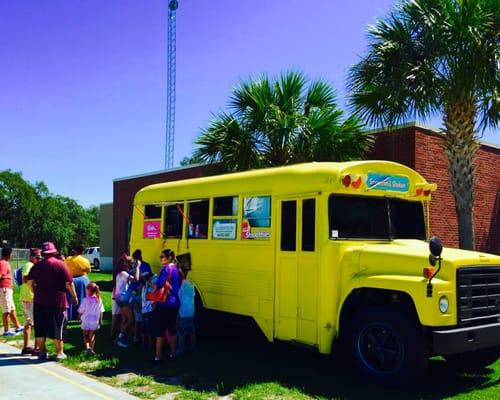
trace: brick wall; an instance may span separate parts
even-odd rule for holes
[[[440,237],[445,245],[449,247],[458,247],[458,226],[454,198],[450,189],[450,179],[448,171],[448,161],[443,149],[444,143],[442,135],[432,130],[416,126],[412,126],[390,132],[377,133],[375,146],[368,158],[396,161],[413,168],[421,174],[429,181],[438,184],[438,189],[433,194],[430,209],[430,233]],[[500,149],[482,144],[476,155],[476,170],[474,216],[474,222],[476,249],[500,255]]]

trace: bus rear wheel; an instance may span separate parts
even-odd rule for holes
[[[370,379],[383,384],[397,387],[406,385],[423,375],[427,366],[427,348],[422,334],[418,326],[407,315],[386,307],[371,307],[360,311],[349,324],[347,336],[349,351],[353,358],[355,367],[364,375]]]
[[[451,368],[458,372],[479,372],[495,362],[500,358],[500,348],[494,348],[480,349],[480,350],[444,356],[445,359]]]

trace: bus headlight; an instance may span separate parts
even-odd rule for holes
[[[447,296],[441,296],[439,300],[439,308],[441,312],[441,313],[445,313],[448,311],[449,303]]]

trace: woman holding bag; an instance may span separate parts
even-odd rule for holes
[[[156,347],[155,362],[160,362],[165,340],[165,334],[167,330],[170,337],[170,353],[169,358],[173,358],[176,352],[177,342],[177,336],[175,327],[179,305],[178,292],[180,285],[180,279],[177,267],[175,263],[175,254],[171,249],[166,249],[161,252],[160,259],[162,265],[162,269],[157,279],[156,284],[157,289],[161,289],[167,284],[170,288],[168,294],[164,302],[156,302],[154,312],[154,318],[156,342]]]

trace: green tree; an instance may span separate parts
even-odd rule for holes
[[[0,240],[6,240],[16,247],[29,247],[38,246],[45,241],[52,241],[62,250],[66,252],[70,246],[75,244],[94,245],[99,242],[99,211],[97,207],[85,208],[72,199],[62,196],[52,195],[44,182],[37,182],[33,185],[23,179],[22,174],[8,170],[0,172]]]
[[[34,187],[24,180],[21,173],[13,172],[9,170],[0,171],[0,240],[7,240],[12,244],[16,246],[27,247],[32,245],[32,239],[39,219],[41,214],[41,209],[38,194]]]
[[[266,75],[242,83],[234,88],[229,103],[229,111],[223,111],[217,114],[213,120],[196,141],[198,146],[193,155],[193,159],[211,164],[218,163],[223,170],[228,172],[311,161],[341,161],[361,158],[372,142],[371,136],[363,131],[362,123],[355,117],[344,118],[342,110],[338,107],[335,92],[331,85],[322,80],[308,81],[301,72],[284,72],[278,79],[270,80]]]
[[[401,2],[388,17],[379,20],[368,30],[369,44],[368,54],[351,69],[348,80],[352,95],[351,100],[355,112],[370,123],[392,126],[407,119],[427,118],[433,115],[442,115],[445,135],[445,150],[449,163],[449,170],[458,218],[460,248],[474,249],[473,215],[474,187],[474,156],[478,148],[477,133],[487,127],[497,127],[500,119],[500,91],[499,58],[500,0],[415,0]]]

